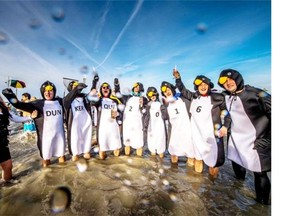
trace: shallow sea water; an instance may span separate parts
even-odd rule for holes
[[[130,156],[124,156],[122,151],[120,157],[114,157],[112,153],[108,153],[106,160],[100,160],[97,152],[92,151],[92,158],[87,161],[83,159],[77,162],[72,162],[70,155],[66,154],[67,160],[63,165],[58,164],[55,157],[52,161],[52,165],[46,168],[41,168],[41,160],[36,146],[35,139],[27,140],[19,132],[10,136],[10,149],[14,165],[13,172],[15,179],[15,183],[1,183],[0,196],[0,215],[102,215],[176,215],[186,216],[197,215],[271,215],[271,205],[261,205],[254,201],[254,189],[253,174],[248,172],[245,181],[237,180],[234,176],[230,161],[226,160],[225,164],[220,169],[219,176],[215,179],[209,176],[207,166],[202,174],[198,174],[190,167],[186,166],[186,158],[180,158],[178,165],[171,165],[168,153],[163,160],[156,156],[150,156],[146,149],[143,157],[137,157],[134,151]],[[71,195],[71,203],[67,197],[67,190]]]

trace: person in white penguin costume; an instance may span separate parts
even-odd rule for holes
[[[269,199],[271,188],[271,184],[267,172],[271,171],[271,95],[263,90],[249,85],[244,85],[244,80],[241,74],[237,70],[231,69],[225,69],[219,74],[218,85],[225,89],[225,95],[226,105],[231,116],[231,129],[228,137],[227,158],[232,161],[232,166],[235,174],[238,179],[245,180],[246,168],[254,173],[254,180],[256,195],[256,201],[262,204],[269,204]]]
[[[68,147],[69,151],[72,156],[72,161],[76,161],[79,159],[79,155],[83,155],[84,158],[88,160],[91,156],[90,154],[92,134],[92,122],[91,111],[89,103],[85,94],[79,91],[76,97],[72,102],[68,109],[65,110],[65,117],[67,129],[67,139]],[[71,81],[68,85],[67,90],[70,92],[80,84],[76,81]]]
[[[166,134],[166,129],[165,122],[162,117],[161,108],[161,103],[159,100],[159,93],[158,93],[156,88],[154,87],[148,87],[146,95],[149,101],[145,107],[144,122],[144,129],[147,133],[147,142],[148,148],[150,152],[153,156],[157,154],[163,159],[166,148],[166,141],[167,143]]]
[[[180,74],[176,69],[173,73],[175,80],[176,86],[184,97],[191,101],[190,112],[191,116],[190,118],[193,142],[195,153],[195,159],[194,163],[196,172],[201,173],[204,168],[203,161],[209,168],[209,174],[214,177],[217,177],[219,171],[218,167],[223,165],[225,161],[225,155],[223,137],[227,135],[227,129],[230,125],[231,119],[226,107],[225,99],[223,94],[211,91],[214,86],[210,79],[203,75],[200,75],[196,77],[193,83],[195,92],[192,92],[186,89],[181,79]],[[222,124],[222,118],[224,118],[224,124]]]
[[[100,159],[106,159],[106,151],[113,151],[114,156],[119,156],[121,147],[122,147],[120,129],[120,125],[122,125],[122,119],[121,110],[118,110],[118,106],[122,103],[117,97],[112,94],[112,90],[110,85],[106,81],[100,85],[99,95],[97,95],[97,90],[93,88],[94,94],[90,93],[89,100],[93,101],[91,103],[97,110],[97,136],[99,147],[99,155]]]
[[[125,106],[123,117],[123,141],[125,148],[125,155],[130,155],[131,147],[136,150],[137,156],[142,156],[143,152],[144,141],[143,124],[143,115],[142,111],[147,103],[147,99],[141,94],[145,91],[142,83],[138,82],[133,85],[132,91],[130,95],[122,95],[120,92],[120,87],[118,79],[116,78],[114,83],[115,87],[115,92],[121,101]]]
[[[192,141],[191,127],[189,119],[188,109],[189,107],[183,100],[180,96],[182,95],[176,92],[176,87],[169,82],[163,81],[161,85],[161,93],[164,98],[164,103],[161,107],[162,116],[164,120],[169,120],[169,133],[168,150],[171,156],[171,161],[174,165],[178,163],[178,157],[183,156],[187,156],[187,166],[194,166],[194,149]]]

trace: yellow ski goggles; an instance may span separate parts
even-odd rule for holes
[[[74,82],[73,84],[73,88],[74,87],[78,86],[79,83],[78,82]]]
[[[195,85],[198,86],[203,82],[201,79],[196,79],[194,82]]]
[[[45,91],[52,91],[53,90],[53,86],[49,85],[48,84],[45,88]]]
[[[147,97],[152,97],[154,94],[155,93],[151,91],[150,92],[149,91],[147,95],[149,96]]]
[[[161,89],[162,92],[166,92],[167,88],[166,86],[162,86]]]
[[[220,77],[218,81],[218,83],[222,85],[227,81],[228,77],[226,76],[222,76],[224,77]]]

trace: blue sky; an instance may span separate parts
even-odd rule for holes
[[[8,77],[25,81],[27,88],[18,90],[18,96],[27,91],[35,96],[40,97],[39,89],[41,84],[47,80],[52,81],[57,87],[58,96],[63,96],[64,88],[63,77],[73,78],[82,81],[86,75],[89,88],[95,69],[100,77],[100,82],[106,81],[112,84],[114,77],[118,77],[122,86],[122,90],[127,92],[135,82],[143,82],[145,90],[150,86],[158,88],[163,80],[173,83],[172,70],[176,65],[182,76],[183,81],[189,89],[193,89],[193,81],[196,76],[201,74],[210,77],[218,90],[217,79],[221,70],[231,68],[238,70],[242,73],[246,84],[268,89],[271,93],[271,1],[139,1],[21,1],[0,1],[0,89],[7,87]]]

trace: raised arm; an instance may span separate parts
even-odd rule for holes
[[[27,102],[29,103],[19,101],[17,97],[14,93],[10,88],[7,88],[2,90],[2,93],[7,99],[15,108],[20,109],[27,112],[32,113],[36,108],[32,102]]]
[[[184,84],[181,79],[180,73],[174,69],[173,71],[173,75],[175,79],[175,82],[176,86],[181,93],[183,97],[189,100],[192,100],[194,95],[196,94],[192,92],[187,89],[186,88]]]

